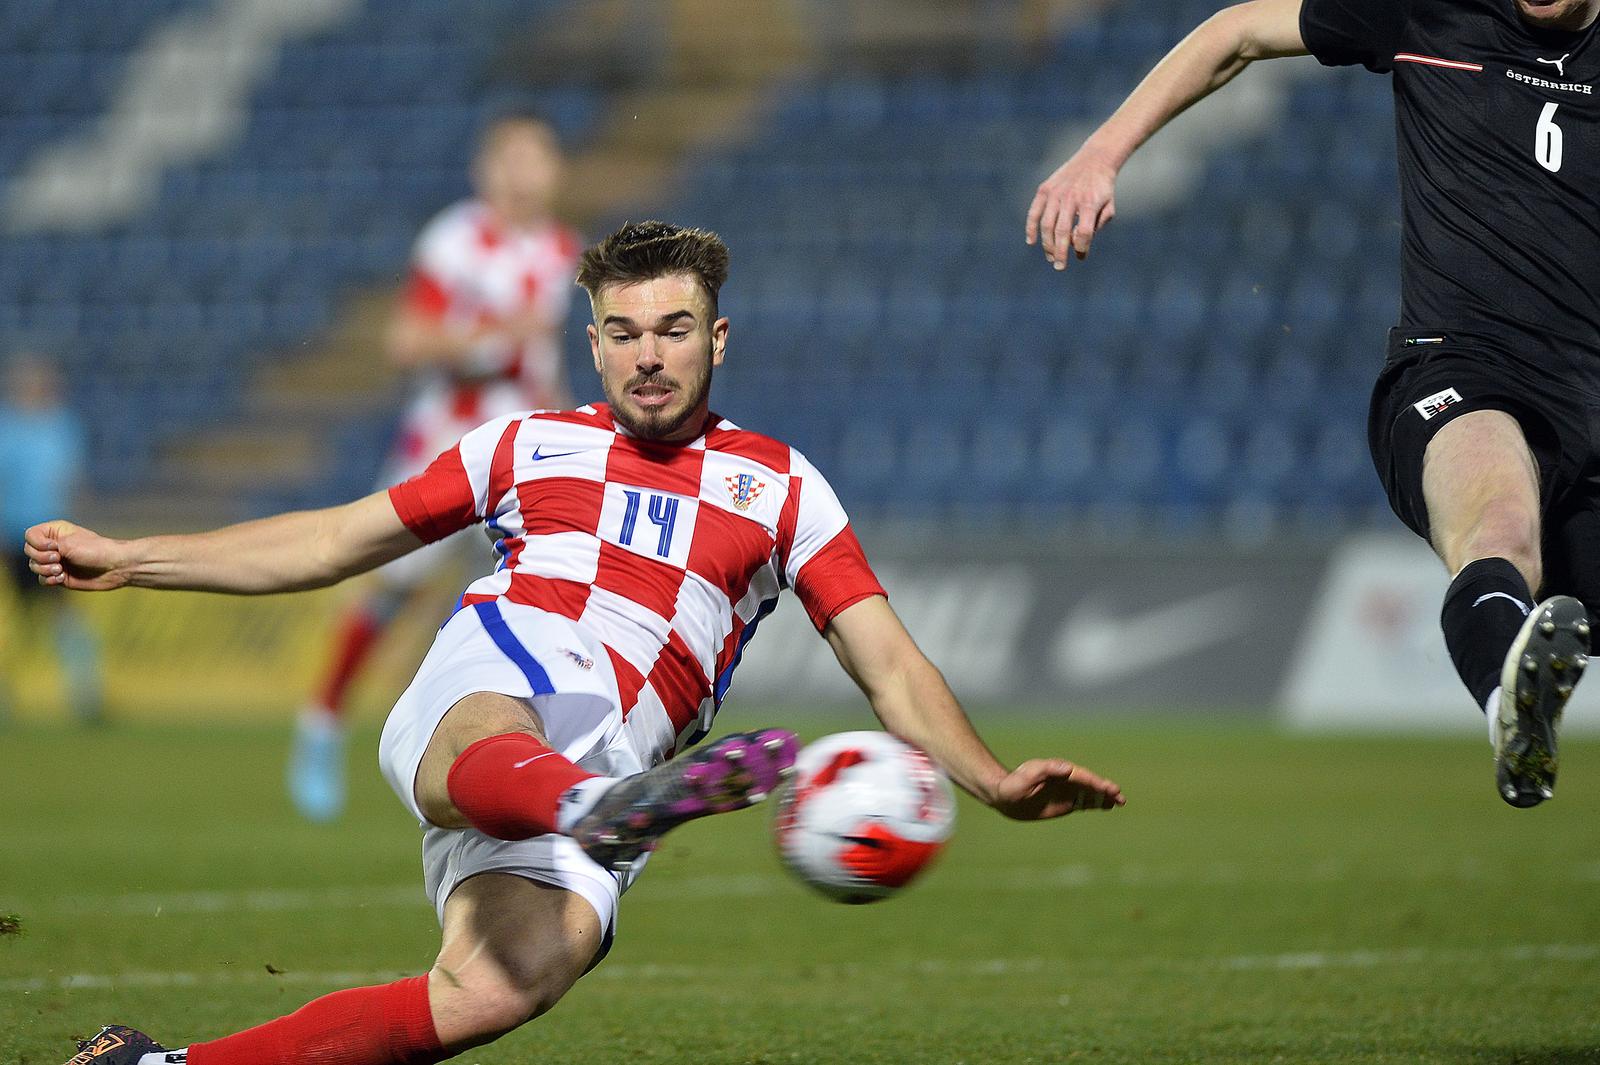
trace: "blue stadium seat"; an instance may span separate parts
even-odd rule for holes
[[[467,191],[464,165],[478,122],[500,99],[484,92],[485,71],[502,41],[534,20],[558,16],[570,0],[443,5],[427,0],[366,0],[352,20],[318,36],[287,41],[272,72],[253,94],[243,136],[222,155],[176,166],[163,175],[159,197],[149,210],[117,228],[83,237],[50,234],[9,238],[0,248],[0,328],[83,360],[76,398],[97,424],[92,477],[114,483],[145,471],[161,440],[235,411],[250,374],[264,360],[329,326],[342,290],[356,284],[391,283],[404,272],[409,246],[424,219]],[[0,3],[0,78],[8,87],[0,106],[0,178],[15,172],[37,148],[105,112],[122,80],[132,49],[172,17],[207,7],[199,0],[144,0],[128,3]],[[582,139],[598,120],[605,101],[597,89],[551,89],[548,110],[563,133]],[[132,399],[143,412],[136,420],[121,417]],[[327,500],[325,484],[298,503]]]
[[[1097,243],[1093,259],[1058,275],[1020,242],[1020,215],[1067,124],[1099,122],[1167,48],[1216,6],[1200,0],[1114,5],[1076,22],[1032,58],[975,51],[964,67],[891,75],[852,67],[775,85],[751,131],[686,161],[674,216],[719,229],[735,250],[725,309],[736,319],[735,356],[719,377],[718,403],[822,456],[845,504],[857,513],[988,520],[1145,520],[1169,531],[1217,527],[1246,538],[1317,520],[1326,527],[1369,522],[1381,511],[1362,444],[1365,396],[1397,309],[1397,208],[1387,82],[1356,71],[1322,71],[1286,90],[1287,115],[1259,134],[1206,155],[1197,185],[1169,209],[1119,220]],[[484,86],[501,43],[537,20],[562,16],[572,0],[489,0],[465,7],[426,0],[366,0],[349,23],[287,46],[252,98],[242,137],[221,156],[172,168],[152,209],[115,231],[80,239],[17,238],[0,247],[0,328],[44,334],[115,377],[116,391],[85,377],[85,402],[125,397],[141,367],[176,358],[185,395],[150,400],[177,428],[234,408],[256,366],[330,323],[343,290],[395,281],[421,222],[467,189],[461,165],[478,120],[499,97]],[[199,0],[84,5],[0,3],[0,177],[14,173],[38,146],[105,111],[132,45],[172,14],[201,8]],[[608,98],[577,76],[569,84],[530,93],[572,143],[593,136]],[[134,456],[155,454],[158,429],[128,425]],[[350,431],[373,442],[387,427],[373,418]],[[157,345],[153,330],[182,340]]]

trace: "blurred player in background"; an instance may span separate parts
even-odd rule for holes
[[[1600,54],[1592,47],[1600,0],[1258,0],[1218,12],[1175,48],[1077,152],[1040,186],[1027,216],[1026,231],[1059,270],[1088,253],[1092,237],[1114,214],[1114,181],[1132,151],[1179,113],[1259,59],[1310,54],[1326,65],[1358,64],[1393,77],[1403,214],[1401,324],[1392,331],[1371,404],[1369,436],[1374,462],[1396,515],[1432,544],[1453,577],[1441,611],[1445,641],[1460,677],[1488,718],[1495,754],[1497,791],[1510,806],[1532,807],[1554,794],[1559,716],[1587,662],[1590,617],[1600,601],[1600,292],[1589,276],[1600,257]]]
[[[422,826],[425,887],[443,926],[441,950],[430,973],[390,984],[340,991],[246,1032],[168,1052],[134,1029],[113,1025],[82,1044],[75,1065],[426,1065],[491,1040],[551,1008],[609,949],[621,894],[663,833],[692,818],[750,806],[770,793],[794,764],[796,736],[781,729],[730,735],[700,748],[755,627],[789,587],[888,730],[921,747],[963,788],[1008,818],[1033,821],[1122,805],[1120,788],[1061,758],[1032,759],[1009,769],[986,748],[937,669],[921,654],[888,602],[828,481],[794,448],[725,421],[708,409],[713,370],[724,361],[729,323],[717,310],[729,253],[715,234],[648,221],[626,226],[584,254],[579,276],[595,310],[588,341],[607,404],[499,417],[471,431],[413,479],[340,508],[289,514],[197,535],[115,541],[60,520],[27,530],[29,564],[52,586],[93,591],[132,585],[234,592],[284,591],[332,583],[473,525],[484,525],[496,547],[494,572],[472,583],[386,723],[379,756],[387,780]]]
[[[9,539],[20,535],[30,526],[69,506],[81,478],[86,448],[85,427],[62,401],[60,377],[54,365],[36,353],[24,352],[10,357],[3,369],[3,400],[0,404],[0,532]],[[46,634],[53,641],[71,711],[80,722],[98,722],[102,714],[102,687],[98,642],[74,604],[44,592],[24,560],[8,554],[6,571],[11,580],[15,610],[0,638],[9,646],[0,657],[0,719],[4,718],[14,697],[15,677],[8,675],[22,658],[17,649],[24,639]]]
[[[387,346],[394,363],[416,373],[417,383],[380,482],[389,485],[419,472],[431,458],[481,422],[513,411],[570,406],[560,341],[573,287],[571,281],[581,241],[552,217],[564,161],[554,130],[542,119],[525,113],[505,113],[492,120],[482,133],[471,173],[477,197],[451,206],[429,223],[416,242],[410,278],[389,330]],[[425,584],[479,545],[458,537],[399,559],[377,571],[371,589],[345,612],[336,626],[331,659],[314,698],[299,715],[288,771],[289,792],[301,814],[315,821],[338,816],[345,798],[345,706],[350,687],[385,630]]]

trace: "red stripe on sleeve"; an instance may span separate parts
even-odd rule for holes
[[[421,473],[390,488],[389,497],[398,517],[412,533],[425,542],[432,543],[483,519],[476,509],[476,500],[457,445],[440,455]]]
[[[506,427],[497,443],[491,460],[487,508],[496,511],[500,502],[514,486],[514,446],[522,420],[512,420]]]
[[[776,530],[776,545],[780,574],[787,571],[790,554],[793,548],[798,523],[799,501],[802,477],[790,477],[787,494],[779,515]]]
[[[837,615],[850,606],[873,595],[887,596],[871,569],[852,529],[846,526],[800,569],[797,575],[794,590],[816,628],[820,631]]]

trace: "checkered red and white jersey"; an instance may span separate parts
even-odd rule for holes
[[[483,380],[516,382],[525,398],[516,410],[550,404],[563,387],[563,366],[558,340],[573,294],[575,268],[582,246],[574,231],[553,223],[523,230],[498,225],[482,202],[468,199],[444,210],[425,227],[415,245],[405,301],[413,311],[442,322],[470,327],[506,320],[528,311],[540,311],[554,324],[550,333],[518,346],[487,344],[468,361],[475,383],[436,378],[428,386],[451,390],[461,417],[472,417],[471,426],[509,410],[469,411]]]
[[[498,556],[495,572],[469,585],[464,604],[501,599],[562,615],[604,643],[614,668],[625,714],[645,700],[665,708],[680,748],[703,736],[731,680],[743,648],[784,587],[792,587],[819,631],[843,609],[882,591],[831,487],[798,450],[745,429],[712,414],[702,435],[685,445],[642,441],[616,426],[606,405],[559,412],[540,411],[499,418],[475,429],[418,475],[389,489],[398,517],[421,539],[431,542],[479,521],[486,522]]]

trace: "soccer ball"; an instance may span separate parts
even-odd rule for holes
[[[797,758],[794,774],[779,795],[773,833],[783,862],[801,880],[832,900],[849,903],[865,903],[884,898],[906,885],[939,853],[954,828],[954,795],[947,778],[922,751],[884,732],[860,731],[829,735],[805,747]]]

